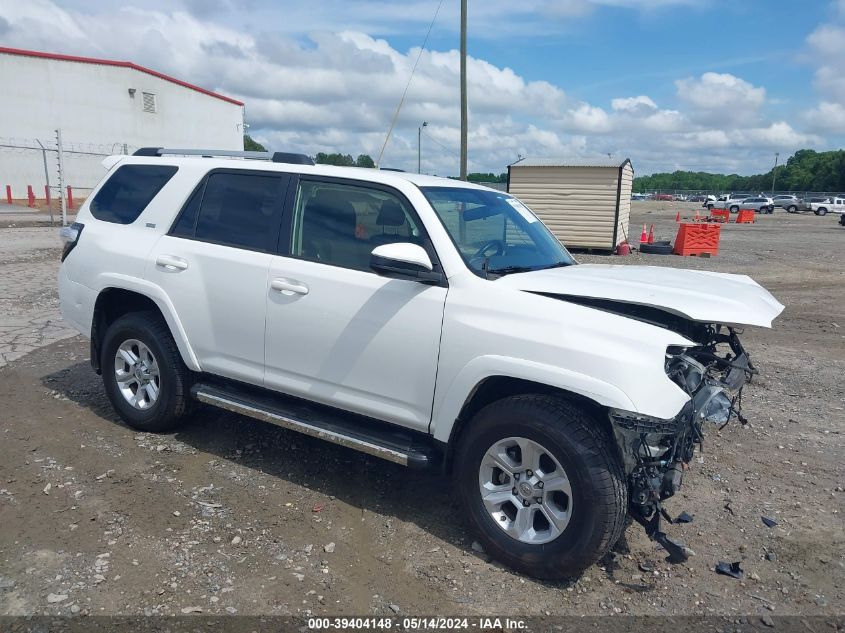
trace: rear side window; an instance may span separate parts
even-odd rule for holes
[[[219,172],[208,175],[200,202],[193,196],[185,210],[185,217],[198,212],[193,237],[198,240],[260,251],[275,251],[281,215],[283,180],[280,176],[244,173]],[[190,237],[190,231],[180,219],[174,229],[173,234]]]
[[[121,224],[129,224],[135,221],[161,189],[176,173],[178,167],[162,165],[125,165],[118,168],[105,184],[100,189],[89,206],[93,217],[99,220]]]

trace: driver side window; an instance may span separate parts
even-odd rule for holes
[[[399,197],[383,190],[362,186],[301,179],[296,197],[291,242],[291,255],[309,260],[364,271],[370,271],[370,256],[373,249],[380,245],[398,242],[410,242],[424,245],[418,221]]]

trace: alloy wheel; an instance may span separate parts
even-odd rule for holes
[[[129,404],[139,410],[145,410],[154,405],[160,394],[161,380],[158,362],[148,346],[136,339],[127,339],[116,350],[114,364],[114,371],[118,389]]]

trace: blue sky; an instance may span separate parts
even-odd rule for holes
[[[746,174],[769,170],[776,151],[784,158],[799,148],[836,149],[845,146],[845,0],[499,0],[470,0],[470,171],[501,171],[519,155],[577,158],[610,154],[616,158],[631,157],[638,173],[687,168]],[[64,0],[0,0],[0,45],[131,60],[244,100],[251,134],[277,150],[380,154],[389,123],[439,0],[384,2],[373,0]],[[416,168],[417,127],[428,120],[423,139],[423,172],[456,174],[459,125],[457,69],[459,0],[444,0],[382,164],[410,169]]]

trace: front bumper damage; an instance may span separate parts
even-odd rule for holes
[[[667,550],[670,562],[683,562],[689,557],[685,546],[671,540],[661,529],[661,518],[673,522],[661,503],[678,492],[686,466],[693,458],[696,448],[702,450],[707,425],[723,428],[735,415],[742,424],[748,423],[741,413],[742,389],[757,371],[742,346],[736,330],[715,325],[701,327],[696,338],[700,345],[684,349],[666,350],[666,374],[688,394],[690,399],[675,418],[665,420],[619,410],[610,410],[610,420],[628,479],[630,511],[632,518],[644,526],[649,537]]]

